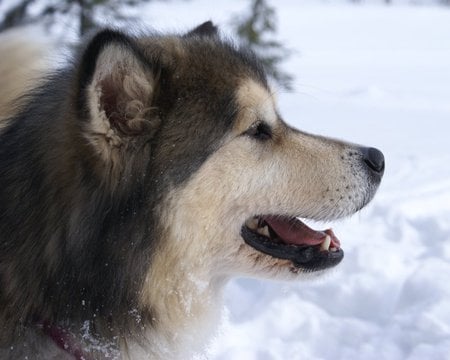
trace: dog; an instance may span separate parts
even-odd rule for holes
[[[19,102],[15,108],[0,102],[3,117],[0,136],[0,359],[186,359],[201,350],[219,319],[223,287],[234,275],[295,281],[320,275],[339,263],[344,256],[340,242],[331,230],[315,231],[300,219],[332,220],[355,214],[373,198],[382,178],[385,166],[383,154],[379,150],[302,132],[289,126],[280,116],[261,61],[250,51],[223,39],[213,22],[207,22],[184,34],[134,36],[112,29],[102,29],[81,46],[67,66],[44,77]],[[21,66],[32,59],[5,52],[0,67]]]

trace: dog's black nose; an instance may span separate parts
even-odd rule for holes
[[[363,155],[363,160],[368,167],[373,171],[378,174],[383,174],[385,166],[385,162],[383,153],[379,150],[375,148],[368,148],[362,147],[361,151]]]

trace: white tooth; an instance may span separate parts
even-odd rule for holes
[[[338,249],[335,247],[330,247],[329,251],[333,252],[337,252]]]
[[[267,237],[271,237],[270,236],[269,230],[267,225],[265,226],[257,229],[258,233]]]
[[[323,251],[328,251],[329,248],[331,243],[331,238],[328,234],[325,239],[322,243],[320,247],[320,250]]]

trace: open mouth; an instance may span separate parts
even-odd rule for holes
[[[266,215],[262,216],[256,216],[251,218],[245,222],[241,229],[241,235],[247,244],[259,251],[267,255],[281,259],[290,260],[294,266],[311,271],[316,271],[321,270],[335,266],[343,259],[344,253],[340,246],[340,242],[331,229],[320,231],[313,230],[298,218],[292,217],[273,215]]]

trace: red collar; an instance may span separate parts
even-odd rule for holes
[[[46,321],[41,323],[41,325],[44,333],[61,349],[67,353],[71,355],[77,360],[90,360],[93,358],[83,350],[81,344],[77,341],[75,337],[72,333],[65,329],[55,325],[53,325]]]

